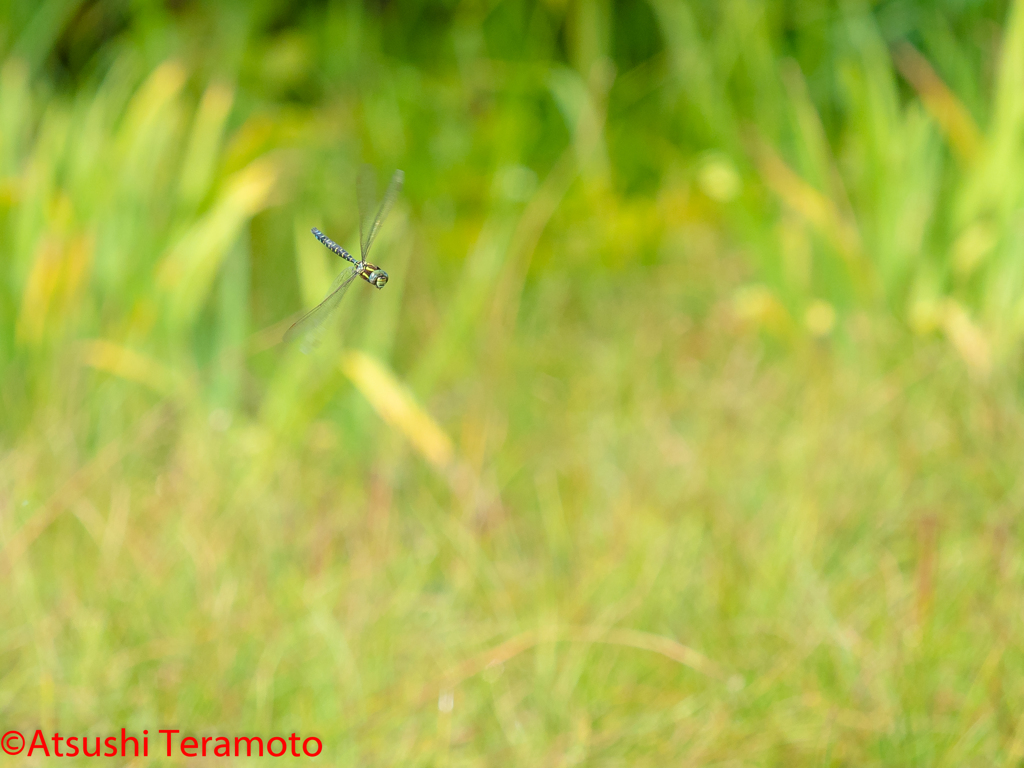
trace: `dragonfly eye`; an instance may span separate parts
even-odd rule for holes
[[[369,279],[375,284],[378,289],[382,288],[388,281],[388,274],[383,270],[377,269],[372,272]]]

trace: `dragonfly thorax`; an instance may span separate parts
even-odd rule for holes
[[[384,287],[388,280],[388,275],[385,271],[374,265],[365,263],[361,275],[365,280],[379,289]]]

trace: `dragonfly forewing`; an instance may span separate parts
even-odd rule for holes
[[[325,328],[325,323],[340,303],[346,292],[360,272],[359,265],[353,265],[341,273],[335,281],[327,295],[320,303],[292,325],[285,334],[284,341],[289,342],[296,339],[302,338],[301,351],[308,354],[321,341]]]
[[[365,262],[373,242],[384,220],[395,202],[404,180],[404,172],[397,169],[391,179],[378,208],[372,217],[376,186],[374,170],[369,166],[362,166],[357,177],[357,200],[359,209],[361,258]]]

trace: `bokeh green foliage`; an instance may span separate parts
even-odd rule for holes
[[[1024,5],[1020,2],[616,2],[280,3],[45,0],[0,8],[0,534],[0,726],[97,733],[172,726],[207,733],[318,733],[334,764],[704,764],[732,759],[761,764],[1015,763],[1021,758],[1020,549],[1012,533],[1022,444],[1014,380],[1023,324],[1020,215],[1024,173]],[[374,260],[392,274],[385,291],[354,286],[328,343],[309,358],[276,343],[295,312],[318,301],[340,266],[308,233],[316,225],[347,247],[358,242],[353,181],[359,163],[406,170],[404,194],[375,247]],[[355,348],[390,372],[450,436],[456,461],[441,467],[404,423],[362,395],[344,355]],[[488,648],[518,651],[489,668]],[[709,659],[688,666],[685,645]]]

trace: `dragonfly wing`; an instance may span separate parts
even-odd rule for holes
[[[363,256],[367,251],[367,240],[372,228],[373,207],[376,201],[376,175],[372,166],[364,164],[359,168],[356,181],[357,203],[358,207],[360,234],[360,251]]]
[[[308,354],[320,341],[323,335],[326,321],[337,307],[348,289],[359,273],[356,266],[352,266],[341,273],[335,281],[327,295],[320,303],[292,325],[284,335],[284,341],[289,342],[302,337],[302,352]]]
[[[400,170],[395,171],[373,218],[369,219],[369,213],[372,209],[374,193],[376,187],[374,173],[372,167],[364,166],[360,171],[357,181],[357,195],[360,212],[360,232],[361,260],[366,261],[370,248],[383,222],[393,205],[404,181],[404,173]]]

